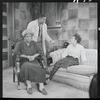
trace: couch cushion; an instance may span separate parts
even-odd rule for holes
[[[74,77],[70,75],[72,74],[67,75],[69,76],[65,75],[68,77],[63,77],[63,75],[59,74],[61,75],[56,75],[58,74],[54,75],[53,80],[54,81],[66,84],[74,87],[78,89],[85,90],[83,91],[88,91],[89,89],[90,80],[87,76],[87,78],[82,78],[80,77],[79,79],[78,75],[76,78],[76,76]],[[65,73],[64,72],[64,74],[65,74]],[[76,75],[76,74],[75,73],[75,75]],[[70,77],[71,77],[71,78],[70,79]]]
[[[95,74],[96,72],[96,70],[94,66],[86,65],[78,65],[74,66],[71,66],[67,68],[67,72],[78,74],[83,75],[89,75],[90,77],[91,74]]]
[[[56,74],[55,72],[55,76],[59,76],[59,80],[61,76],[62,77],[63,77],[64,80],[67,78],[72,80],[85,83],[89,83],[90,81],[90,76],[87,76],[73,73],[68,72],[67,73],[65,69],[65,71],[60,68],[57,72]]]
[[[94,75],[88,76],[82,75],[68,72],[65,71],[67,70],[63,68],[59,68],[58,70],[53,77],[53,79],[54,81],[63,83],[69,85],[76,87],[76,88],[88,91],[91,80],[93,76]]]

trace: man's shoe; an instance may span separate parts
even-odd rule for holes
[[[33,92],[32,88],[27,88],[27,93],[31,95]]]
[[[41,92],[41,90],[38,91],[40,92],[44,95],[47,95],[47,93],[44,87]]]
[[[42,84],[47,85],[47,83],[45,82]]]
[[[46,78],[46,83],[47,85],[50,81],[50,78]]]
[[[39,91],[39,83],[36,83],[37,90]]]

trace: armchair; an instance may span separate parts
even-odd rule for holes
[[[15,82],[15,76],[17,76],[17,89],[20,90],[21,89],[20,84],[20,70],[22,62],[22,60],[23,58],[19,56],[21,55],[12,54],[13,60],[13,82]],[[41,55],[39,55],[39,56],[35,58],[40,64],[42,67],[42,68],[46,68],[44,62],[44,61],[41,57]],[[27,58],[26,60],[28,60]]]
[[[17,54],[13,52],[13,51],[15,47],[16,43],[13,43],[12,48],[12,59],[13,73],[13,82],[15,82],[16,80],[15,79],[15,75],[17,77],[17,89],[20,90],[21,89],[20,84],[20,80],[21,82],[20,77],[21,73],[20,75],[21,64],[27,60],[28,62],[28,59],[26,58],[19,57],[21,56]],[[37,60],[42,67],[43,68],[45,68],[46,69],[43,57],[43,55],[40,55],[34,59]]]

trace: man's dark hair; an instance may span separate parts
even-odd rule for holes
[[[39,15],[38,19],[39,18],[47,17],[43,14],[39,14]]]
[[[81,38],[79,34],[75,34],[73,35],[75,38],[76,41],[77,39],[77,43],[80,43],[82,39]]]

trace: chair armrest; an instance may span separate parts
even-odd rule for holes
[[[12,53],[12,61],[13,59],[12,63],[13,61],[13,67],[15,71],[16,69],[16,72],[20,72],[20,56],[14,53]]]

